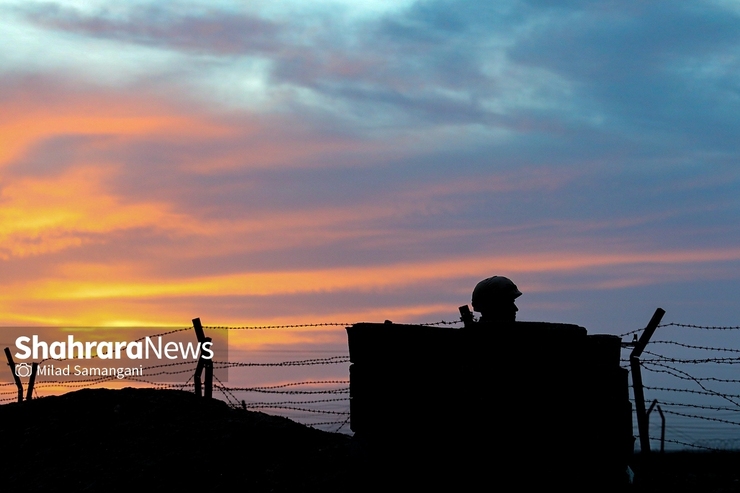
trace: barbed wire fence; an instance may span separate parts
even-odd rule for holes
[[[740,361],[740,326],[715,326],[675,323],[666,323],[658,326],[653,339],[649,343],[640,361],[643,372],[643,386],[646,402],[652,401],[657,405],[664,420],[665,434],[663,440],[667,450],[686,449],[708,451],[740,450],[740,376],[738,372]],[[650,413],[649,430],[651,449],[661,442],[661,422],[656,413]],[[642,329],[621,334],[621,338],[641,336]],[[622,356],[622,366],[629,369],[629,357]],[[623,342],[623,349],[631,348],[632,344]]]
[[[306,378],[271,385],[231,386],[214,375],[213,395],[235,408],[261,411],[288,417],[307,425],[330,431],[349,433],[349,384],[348,375],[349,357],[346,352],[321,358],[275,361],[247,361],[213,360],[213,369],[252,370],[263,368],[289,368],[293,370],[311,367],[345,367],[333,373],[341,374],[343,378]],[[36,375],[33,392],[36,399],[42,395],[55,395],[85,388],[136,386],[163,389],[193,390],[193,379],[198,361],[180,361],[172,363],[151,365],[143,367],[140,375],[119,377],[115,375],[76,379],[72,381],[47,375]],[[345,327],[353,324],[339,323],[308,323],[304,324],[248,326],[207,326],[202,328],[208,331],[223,330],[234,331],[312,328],[338,326]],[[11,381],[6,383],[0,383],[0,403],[15,402],[22,393],[15,390],[16,382]],[[195,330],[191,326],[144,336],[130,342],[142,341],[147,338],[165,337],[182,332]],[[64,362],[67,358],[43,358],[39,364]],[[238,375],[234,378],[238,381],[245,380]],[[162,381],[162,377],[171,380],[176,381]]]
[[[740,326],[709,326],[674,323],[664,323],[659,326],[640,363],[644,373],[643,387],[646,401],[656,402],[665,420],[665,435],[663,439],[667,449],[720,450],[740,450],[740,376],[737,371],[740,364]],[[231,407],[285,416],[301,423],[328,431],[349,433],[349,357],[346,352],[317,358],[287,360],[213,361],[214,370],[223,369],[240,372],[225,383],[216,376],[213,385],[214,396],[228,403]],[[35,396],[59,394],[74,390],[123,384],[162,389],[192,390],[195,360],[145,366],[141,375],[119,378],[115,375],[69,381],[45,377],[39,378],[34,387]],[[283,325],[203,326],[205,331],[255,331],[337,327],[347,327],[354,324],[327,322]],[[249,380],[243,372],[285,369],[276,382],[268,381],[254,385],[232,384]],[[17,393],[14,382],[0,383],[0,403],[15,402]],[[655,412],[650,415],[650,440],[657,445],[661,439],[661,423]],[[417,325],[461,327],[462,321],[439,321]],[[167,336],[193,330],[192,326],[151,335],[147,337]],[[623,340],[639,336],[644,328],[620,334]],[[622,365],[629,369],[629,358],[622,357]],[[624,351],[631,347],[630,342],[623,342]],[[177,381],[162,381],[163,377]],[[322,373],[333,375],[327,379]]]

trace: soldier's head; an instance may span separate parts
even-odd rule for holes
[[[473,310],[481,313],[481,317],[480,321],[491,322],[514,322],[516,318],[516,314],[518,310],[515,303],[516,298],[522,295],[515,284],[508,278],[501,276],[495,276],[479,281],[472,294],[472,300]]]

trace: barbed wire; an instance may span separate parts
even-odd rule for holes
[[[282,329],[314,327],[335,326],[341,326],[348,327],[354,325],[353,323],[325,322],[323,323],[309,323],[299,324],[277,325],[266,325],[244,326],[203,326],[203,329],[214,330],[259,330]]]
[[[727,395],[708,388],[703,385],[700,380],[686,372],[670,366],[660,363],[651,362],[647,364],[651,364],[662,367],[668,370],[653,370],[664,372],[683,379],[690,380],[694,382],[701,387],[704,391],[709,392],[739,407],[740,407],[740,404]],[[641,362],[641,364],[644,368],[646,362]]]
[[[692,389],[684,389],[663,387],[643,386],[644,389],[650,390],[670,392],[683,393],[712,396],[717,397],[716,393],[713,392],[703,391]],[[740,395],[734,394],[724,394],[725,396],[736,399],[740,399]],[[632,386],[629,387],[632,388]]]
[[[688,324],[676,323],[672,322],[670,323],[660,324],[657,326],[658,328],[665,327],[674,327],[691,328],[703,330],[740,330],[740,326],[710,326],[702,325]],[[642,328],[629,331],[619,335],[619,337],[624,337],[635,334],[639,334],[645,330],[645,328]]]
[[[737,407],[717,406],[706,405],[687,403],[681,403],[662,401],[658,402],[663,406],[687,407],[705,410],[722,411],[736,412],[740,412],[740,411]],[[634,402],[633,398],[631,401]]]
[[[692,349],[704,350],[709,351],[729,352],[736,353],[740,353],[740,349],[711,347],[693,345],[677,342],[678,341],[659,340],[654,341],[650,341],[650,345],[659,344],[675,345],[677,346]]]
[[[334,326],[349,327],[354,325],[360,322],[321,322],[319,323],[287,324],[281,325],[248,325],[242,326],[208,325],[204,325],[202,329],[215,330],[261,330],[284,329]],[[451,325],[459,325],[464,323],[461,320],[451,321],[440,320],[442,321],[408,324],[411,325],[428,326]]]
[[[730,424],[736,426],[740,426],[740,422],[736,422],[719,418],[715,418],[706,416],[684,413],[665,409],[662,411],[667,414],[670,414],[685,417],[704,420],[717,422],[725,424]]]
[[[269,367],[292,366],[306,366],[330,364],[350,363],[349,356],[332,356],[334,357],[308,359],[304,360],[288,361],[274,363],[234,362],[224,361],[226,362],[220,362],[214,361],[214,368],[219,364],[218,368],[245,367]]]
[[[186,382],[180,385],[179,384],[179,389],[182,390],[187,386],[190,384],[191,380],[193,380],[194,376],[194,374],[191,374],[191,375]]]
[[[254,409],[281,409],[313,413],[323,414],[338,415],[345,416],[350,414],[349,411],[334,411],[318,409],[303,408],[291,406],[285,406],[278,404],[273,404],[271,405],[267,405],[256,407]]]
[[[320,422],[310,423],[306,423],[306,425],[311,427],[322,426],[328,426],[340,424],[340,428],[349,422],[349,419],[346,419],[342,421],[330,421]]]
[[[337,428],[334,432],[336,433],[349,423],[349,422],[351,418],[351,414],[347,416],[347,417]]]
[[[235,396],[233,394],[221,381],[215,374],[213,377],[218,383],[218,385],[213,385],[219,390],[220,390],[229,403],[231,405],[230,397],[233,398],[235,403],[239,404],[239,399]]]
[[[641,367],[650,372],[665,374],[683,381],[690,381],[700,389],[683,388],[663,386],[644,386],[643,389],[651,391],[703,396],[723,399],[732,406],[721,406],[700,402],[661,402],[663,414],[675,416],[680,422],[687,421],[695,429],[700,429],[698,422],[715,423],[719,426],[740,427],[740,420],[727,419],[723,416],[713,413],[728,412],[736,416],[740,409],[740,395],[736,392],[731,392],[729,386],[719,391],[706,383],[713,383],[725,385],[740,384],[739,378],[722,378],[718,376],[697,376],[688,371],[687,365],[694,367],[710,365],[732,365],[740,363],[740,357],[724,356],[740,353],[740,349],[733,347],[720,347],[713,345],[692,344],[674,340],[662,339],[648,342],[653,346],[673,347],[705,352],[706,356],[701,358],[675,357],[648,350],[642,351],[649,357],[640,361]],[[673,323],[660,324],[659,327],[677,327],[711,331],[731,331],[740,329],[740,326],[715,326]],[[696,444],[689,441],[665,440],[682,446],[708,450],[721,450],[716,448]],[[682,411],[681,408],[707,411],[703,413]],[[673,433],[683,435],[674,428]],[[627,334],[637,334],[644,329]],[[621,359],[622,364],[629,360]],[[725,438],[730,431],[725,431]]]
[[[318,422],[308,423],[307,426],[326,426],[339,424],[345,422],[341,420],[336,420],[334,421],[330,421]]]
[[[450,325],[457,325],[465,323],[461,320],[451,321],[445,321],[443,320],[441,321],[436,322],[422,323],[418,325],[429,326]],[[415,325],[417,324],[413,324],[411,325]]]
[[[643,353],[655,357],[651,359],[641,359],[641,362],[669,362],[673,363],[696,364],[712,363],[729,364],[740,364],[740,357],[724,357],[710,358],[688,359],[668,357],[658,353],[652,352],[647,350],[643,350]],[[619,362],[629,362],[628,358],[622,358]]]
[[[253,407],[268,407],[275,404],[286,405],[296,405],[311,404],[333,402],[348,402],[350,397],[345,397],[343,398],[322,399],[303,401],[288,401],[266,402],[261,402],[245,403],[246,408]]]
[[[287,383],[269,386],[265,386],[255,387],[255,389],[275,389],[288,387],[295,386],[312,385],[335,384],[349,384],[349,380],[319,380],[315,381],[303,381]]]
[[[721,452],[723,450],[710,447],[695,444],[666,438],[664,440],[665,442],[677,444],[694,448],[706,450],[713,451]],[[651,440],[655,440],[659,441],[662,439],[657,437],[649,436],[648,438]],[[640,436],[636,434],[635,438],[639,441]]]
[[[703,325],[687,324],[675,323],[671,322],[673,323],[668,323],[659,325],[658,327],[664,327],[673,326],[687,328],[692,328],[704,330],[740,330],[740,326],[709,326]]]
[[[255,387],[228,387],[229,390],[233,392],[251,392],[271,394],[298,395],[307,395],[330,394],[340,394],[349,393],[350,391],[349,387],[340,389],[322,390],[267,390]]]
[[[248,387],[228,386],[214,374],[215,388],[231,407],[241,407],[237,393],[248,392],[282,395],[338,395],[323,399],[277,401],[248,403],[242,399],[241,405],[249,409],[270,409],[341,416],[347,418],[305,425],[312,426],[337,426],[337,432],[347,425],[350,419],[349,411],[310,408],[349,400],[349,380],[308,380],[270,385],[263,385]],[[718,392],[703,385],[704,381],[728,384],[740,384],[740,379],[709,377],[697,377],[675,366],[685,364],[740,364],[740,357],[676,358],[649,351],[643,351],[649,358],[641,361],[642,367],[651,372],[663,373],[684,381],[691,381],[703,390],[644,386],[646,390],[693,394],[723,398],[735,407],[705,405],[688,403],[663,402],[663,412],[685,419],[709,421],[724,425],[739,426],[740,423],[714,416],[706,416],[664,408],[670,406],[715,411],[740,412],[740,394]],[[114,375],[72,382],[53,380],[38,380],[35,389],[55,387],[70,388],[87,387],[115,382],[128,381],[161,388],[176,388],[182,390],[192,382],[195,360],[149,366],[144,368],[142,377],[127,376],[121,380]],[[350,363],[347,354],[328,357],[276,362],[213,361],[214,369],[261,367],[283,367],[345,364]],[[204,330],[253,330],[292,329],[318,327],[350,327],[352,323],[325,322],[283,325],[203,326]],[[714,347],[690,344],[669,340],[656,340],[649,344],[672,346],[694,350],[723,353],[740,353],[740,349],[724,347]],[[739,330],[740,326],[708,326],[673,323],[666,323],[657,327],[682,327],[705,330]],[[165,375],[174,376],[186,373],[192,373],[185,383],[154,382],[151,378]],[[190,327],[176,329],[139,338],[134,343],[150,337],[162,337],[194,329]],[[684,441],[665,439],[669,443],[706,450],[721,450]],[[0,391],[0,402],[16,401],[17,390]],[[437,326],[454,326],[463,324],[460,320],[442,321],[412,325]],[[641,333],[645,329],[639,329],[620,335],[623,337]],[[340,385],[340,388],[295,388]],[[47,358],[42,363],[47,360],[64,361],[63,359]],[[13,386],[12,381],[0,386]],[[629,362],[622,358],[621,363]]]
[[[160,388],[177,389],[180,385],[176,383],[157,382],[137,377],[129,377],[124,379],[124,380],[132,382],[142,383]]]
[[[120,381],[115,375],[111,375],[107,376],[103,376],[93,379],[75,380],[74,383],[66,381],[58,380],[41,381],[35,384],[34,388],[56,387],[75,388],[79,388],[93,385],[100,383],[117,380]]]
[[[150,338],[161,337],[168,335],[185,331],[188,331],[193,330],[193,326],[189,326],[191,327],[180,328],[157,334],[149,335],[149,336],[144,336],[134,340],[134,341],[131,342],[137,342],[145,340],[148,337]]]
[[[700,381],[711,381],[721,383],[740,383],[740,379],[725,379],[714,377],[690,377],[678,375],[674,374],[667,370],[662,370],[650,367],[645,365],[645,363],[652,365],[661,366],[668,366],[649,360],[645,361],[641,361],[641,366],[647,370],[652,372],[659,373],[665,373],[670,374],[675,377],[683,380]]]

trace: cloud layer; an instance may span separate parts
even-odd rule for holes
[[[2,323],[185,324],[196,315],[213,324],[283,323],[390,319],[414,322],[453,319],[478,280],[495,274],[510,275],[521,288],[520,318],[580,323],[595,331],[626,331],[643,325],[658,305],[687,323],[736,324],[740,317],[734,293],[740,288],[738,135],[740,128],[740,9],[714,2],[559,3],[418,1],[393,7],[381,2],[363,10],[344,3],[283,3],[278,7],[247,7],[229,2],[176,4],[38,3],[0,1],[5,21],[0,33],[8,41],[0,50],[0,264]]]

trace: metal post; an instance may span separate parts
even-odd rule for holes
[[[194,381],[194,387],[195,393],[198,397],[202,397],[202,384],[201,377],[204,366],[204,361],[201,355],[198,361],[193,379]],[[199,343],[202,343],[205,338],[204,332],[201,323],[200,318],[195,318],[191,320]]]
[[[637,420],[638,424],[638,429],[640,441],[641,453],[645,454],[649,453],[650,449],[649,432],[648,428],[647,415],[645,405],[643,387],[641,375],[639,358],[634,357],[630,357],[630,363],[633,385],[633,391],[635,399]]]
[[[195,392],[198,397],[203,396],[208,399],[212,398],[213,378],[213,363],[212,359],[207,359],[203,357],[203,352],[201,350],[194,377]],[[198,341],[202,348],[204,343],[212,342],[211,338],[205,336],[205,334],[199,318],[196,318],[192,320]],[[205,390],[203,394],[201,375],[204,368],[205,368]]]
[[[194,380],[194,389],[195,393],[198,397],[202,397],[202,386],[201,375],[204,367],[202,359],[199,359],[196,368],[195,373],[193,378]]]
[[[637,342],[630,356],[633,357],[639,357],[649,341],[665,313],[664,309],[657,308],[653,316]]]
[[[19,377],[16,373],[16,366],[13,359],[9,348],[7,346],[4,351],[12,374],[16,385],[18,389],[18,402],[23,402],[23,387],[21,381]]]
[[[661,418],[661,439],[660,452],[664,454],[665,436],[665,426],[666,424],[665,417],[662,410],[660,404],[659,406],[658,404],[657,409]]]
[[[191,320],[195,331],[198,342],[204,342],[205,338],[204,330],[203,329],[201,323],[200,318],[196,318]]]
[[[203,358],[201,351],[200,359],[204,361],[205,373],[205,382],[204,397],[208,399],[212,398],[213,380],[213,363],[212,359],[207,359]],[[205,342],[210,342],[213,340],[209,337],[205,338]]]
[[[640,438],[641,453],[646,454],[650,452],[650,443],[649,436],[648,417],[645,404],[639,357],[659,324],[665,312],[662,308],[658,308],[643,332],[640,338],[637,342],[630,356],[630,364],[632,376],[638,426]]]
[[[658,403],[657,399],[654,399],[651,404],[646,413],[647,417],[648,424],[649,426],[649,421],[650,415],[653,410],[656,406],[659,414],[661,418],[661,448],[660,450],[662,454],[664,452],[665,432],[665,417],[659,404]]]
[[[38,366],[38,362],[32,362],[32,370],[29,381],[27,392],[26,400],[30,401],[32,398],[35,380],[37,374]]]

